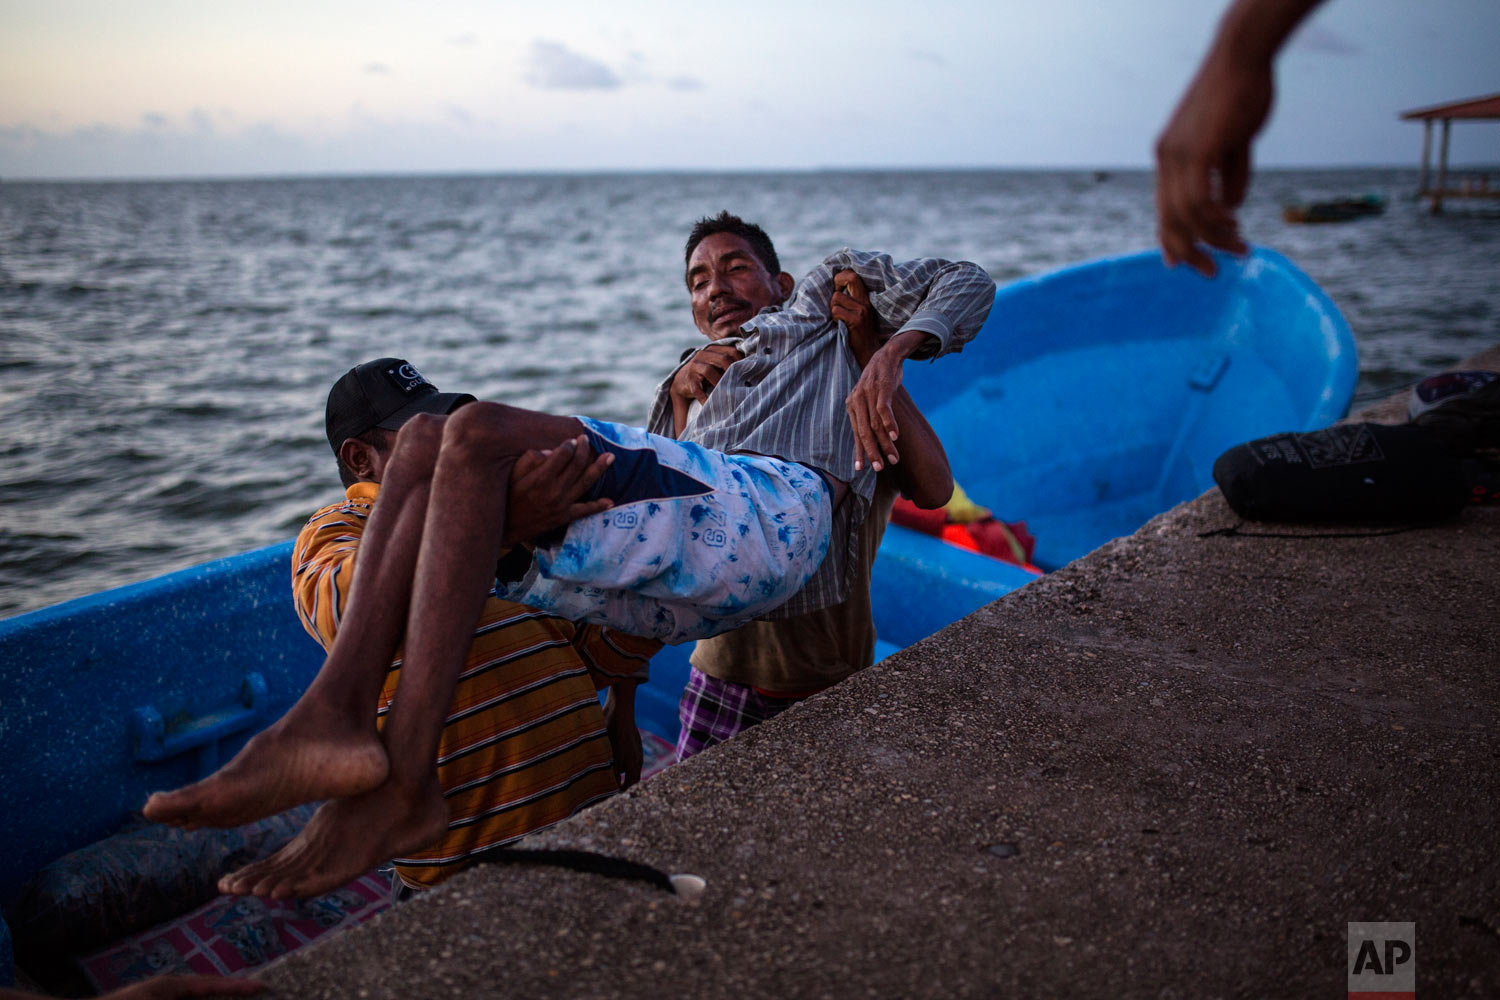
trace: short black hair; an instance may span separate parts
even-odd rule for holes
[[[696,222],[690,232],[685,246],[684,257],[685,271],[698,244],[708,237],[720,233],[729,233],[745,240],[755,255],[773,276],[781,272],[781,267],[772,241],[762,228],[724,210],[716,216],[702,218]]]

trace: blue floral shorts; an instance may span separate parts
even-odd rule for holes
[[[728,455],[624,425],[581,418],[593,449],[615,453],[615,461],[590,495],[613,499],[612,509],[572,522],[560,542],[536,550],[531,567],[519,582],[496,585],[496,596],[571,619],[609,625],[628,633],[677,643],[719,634],[767,613],[790,598],[808,581],[827,553],[831,521],[831,496],[824,478],[806,466],[757,455]]]

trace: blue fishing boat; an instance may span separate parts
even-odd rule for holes
[[[1001,287],[983,331],[962,354],[928,366],[908,365],[906,384],[946,445],[957,482],[1001,518],[1026,521],[1037,540],[1034,562],[1052,570],[1212,487],[1211,463],[1225,448],[1254,437],[1321,427],[1345,414],[1357,375],[1352,335],[1335,307],[1307,276],[1274,251],[1258,249],[1245,259],[1220,258],[1220,276],[1208,282],[1184,269],[1165,270],[1154,252],[1092,262]],[[29,875],[55,858],[112,833],[151,790],[181,785],[207,774],[289,707],[315,674],[324,654],[296,621],[288,591],[290,542],[227,558],[0,622],[0,674],[4,680],[0,725],[0,836],[8,862],[0,874],[0,906],[8,912]],[[873,589],[881,656],[918,640],[1035,578],[1034,572],[892,525],[874,570]],[[685,680],[689,648],[666,648],[652,663],[652,681],[637,699],[639,724],[665,741],[675,738],[677,697]],[[8,934],[0,921],[0,984],[8,981]]]

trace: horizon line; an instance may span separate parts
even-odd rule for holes
[[[262,172],[183,174],[7,176],[0,172],[0,184],[92,183],[205,183],[235,181],[270,181],[567,176],[690,175],[751,175],[869,173],[1009,173],[1154,174],[1156,167],[1105,165],[1010,166],[980,165],[759,167],[752,168],[706,167],[624,167],[602,168],[580,167],[455,169],[284,171],[270,170]],[[1408,170],[1416,174],[1421,166],[1408,163],[1354,163],[1350,164],[1280,164],[1256,165],[1255,173],[1373,170]],[[1500,170],[1500,163],[1449,164],[1448,171]]]

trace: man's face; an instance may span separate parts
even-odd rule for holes
[[[735,335],[739,327],[767,306],[782,302],[787,292],[779,276],[768,271],[743,238],[729,233],[715,233],[702,240],[694,250],[688,263],[687,280],[695,325],[709,340]]]

